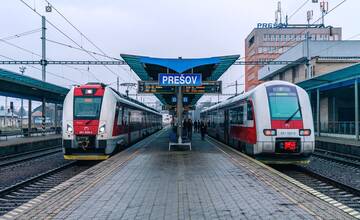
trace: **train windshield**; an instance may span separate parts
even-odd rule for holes
[[[99,119],[101,107],[102,97],[75,97],[74,100],[74,119]]]
[[[267,86],[267,92],[269,100],[270,112],[271,118],[277,120],[289,120],[289,119],[293,120],[302,119],[301,112],[297,92],[295,87],[291,86]]]

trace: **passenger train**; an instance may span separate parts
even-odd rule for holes
[[[129,98],[119,93],[110,87],[103,84],[95,83],[87,83],[89,84],[78,86],[74,86],[69,92],[65,98],[63,108],[63,133],[62,137],[64,158],[70,160],[103,160],[108,158],[119,149],[129,145],[162,128],[162,115],[155,110],[135,100]]]
[[[201,118],[208,123],[208,134],[213,137],[258,159],[266,163],[273,164],[292,164],[307,163],[311,154],[313,153],[315,144],[313,119],[309,97],[305,90],[293,84],[283,81],[271,81],[260,84],[250,91],[240,95],[230,98],[207,109],[201,112]]]

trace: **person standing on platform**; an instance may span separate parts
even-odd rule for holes
[[[201,139],[204,140],[206,132],[207,127],[205,122],[201,121],[200,125]]]
[[[187,130],[188,125],[188,121],[186,118],[183,120],[182,129],[182,133],[183,135],[181,136],[186,136],[184,135],[188,136],[188,131],[187,133],[188,128]]]
[[[187,129],[188,137],[191,141],[192,139],[192,130],[193,124],[191,119],[189,118],[187,122]]]
[[[198,127],[198,123],[195,119],[194,124],[194,131],[196,134]]]

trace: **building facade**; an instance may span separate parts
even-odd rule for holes
[[[337,27],[324,27],[320,25],[289,25],[275,26],[275,28],[267,28],[270,26],[258,25],[259,27],[252,30],[245,40],[245,61],[272,61],[299,43],[305,41],[307,36],[314,41],[337,41],[342,39],[342,29]],[[262,66],[260,65],[245,65],[245,92],[253,88],[262,82],[258,78],[258,73]]]

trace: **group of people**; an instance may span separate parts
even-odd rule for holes
[[[196,120],[193,123],[192,120],[189,118],[184,120],[183,125],[184,133],[185,131],[187,135],[190,140],[192,139],[192,135],[193,129],[195,133],[201,133],[201,137],[203,141],[205,136],[205,135],[207,131],[207,127],[206,123],[202,121]]]

